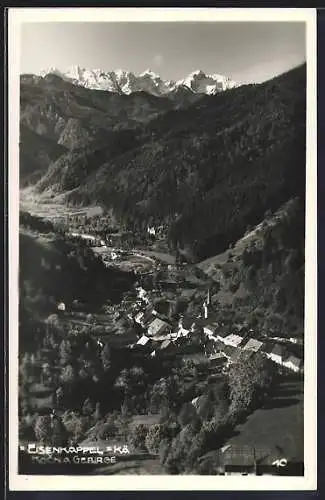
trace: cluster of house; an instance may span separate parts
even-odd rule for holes
[[[226,367],[236,362],[243,352],[247,361],[257,353],[262,353],[276,364],[295,372],[303,371],[303,361],[298,356],[291,353],[288,345],[279,341],[258,339],[253,331],[239,325],[233,326],[231,330],[228,326],[211,321],[211,306],[209,294],[203,305],[203,310],[199,317],[181,316],[177,325],[172,325],[160,316],[154,307],[150,306],[134,315],[134,320],[141,328],[142,334],[136,343],[131,347],[146,347],[151,356],[156,356],[158,352],[171,352],[178,353],[181,346],[192,343],[202,346],[198,353],[184,354],[184,359],[186,356],[197,365],[205,360],[214,365],[222,365]],[[138,293],[142,300],[146,297],[143,289],[139,289]]]
[[[287,346],[279,342],[275,342],[271,340],[266,340],[255,338],[252,330],[242,332],[231,333],[215,324],[204,326],[204,331],[210,341],[209,347],[213,350],[215,355],[223,354],[227,359],[228,364],[236,362],[244,351],[247,361],[257,353],[262,353],[276,364],[284,367],[295,372],[299,372],[303,370],[303,364],[302,359],[292,353],[288,350]]]

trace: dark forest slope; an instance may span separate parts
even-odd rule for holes
[[[66,148],[45,135],[40,135],[31,129],[23,125],[20,128],[20,160],[19,164],[20,172],[20,186],[24,187],[29,184],[33,184],[41,178],[47,171],[50,165],[66,152]]]
[[[273,214],[269,214],[263,222],[251,230],[230,249],[223,254],[211,258],[200,263],[199,267],[218,284],[218,292],[215,297],[218,301],[232,306],[234,318],[238,315],[237,322],[247,321],[260,334],[264,333],[266,336],[295,337],[302,339],[303,335],[304,307],[304,268],[305,254],[304,250],[305,242],[304,217],[305,207],[303,202],[296,197],[285,204]]]
[[[148,124],[137,139],[139,145],[113,157],[92,172],[86,180],[83,176],[75,178],[73,184],[81,186],[70,194],[69,201],[76,203],[88,203],[93,200],[111,206],[122,221],[134,228],[143,226],[149,221],[158,223],[167,222],[170,228],[169,238],[172,243],[181,245],[199,242],[195,251],[201,258],[219,252],[244,234],[247,225],[257,224],[266,209],[274,210],[291,197],[304,195],[305,166],[305,117],[306,67],[304,65],[263,84],[246,86],[214,96],[207,96],[185,110],[171,111]]]
[[[21,307],[26,311],[35,312],[45,316],[54,310],[58,302],[63,301],[69,305],[76,299],[87,305],[89,311],[98,310],[107,299],[120,300],[121,294],[133,284],[133,275],[116,270],[106,268],[100,259],[94,255],[91,249],[86,246],[81,246],[64,240],[57,236],[39,236],[21,227],[19,240],[20,260],[19,274]]]
[[[189,247],[193,257],[201,259],[220,252],[243,235],[247,226],[257,224],[266,210],[274,210],[294,196],[304,197],[305,161],[306,66],[303,65],[260,85],[248,85],[212,96],[204,96],[197,102],[185,108],[174,110],[171,102],[141,93],[126,96],[76,87],[52,75],[35,83],[22,82],[22,122],[53,139],[70,149],[51,164],[36,187],[39,191],[50,190],[61,193],[68,192],[67,202],[74,204],[100,203],[112,208],[122,223],[134,231],[143,230],[148,223],[167,224],[169,231],[168,237],[171,247]],[[138,122],[130,128],[129,120],[135,117]],[[141,123],[143,112],[147,121]]]

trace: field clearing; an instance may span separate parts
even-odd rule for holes
[[[118,261],[114,261],[114,266],[118,267],[121,271],[130,272],[136,270],[139,272],[145,272],[153,268],[153,262],[145,257],[137,256],[131,254],[124,258],[124,257]]]
[[[64,202],[64,198],[60,195],[54,196],[48,193],[40,195],[33,192],[29,187],[20,192],[20,209],[28,212],[32,215],[34,215],[48,219],[54,222],[58,222],[64,220],[69,216],[86,215],[88,218],[102,213],[102,209],[98,206],[76,207],[67,206]]]
[[[159,252],[146,250],[141,250],[141,253],[157,259],[168,264],[175,264],[176,260],[176,257],[170,254],[166,253]]]
[[[227,444],[237,449],[247,446],[257,447],[256,449],[265,451],[265,459],[269,462],[281,458],[285,458],[288,460],[296,460],[304,462],[304,428],[303,421],[304,417],[303,406],[303,383],[299,380],[293,380],[291,381],[283,381],[275,392],[270,401],[266,403],[264,407],[256,411],[250,416],[244,424],[237,426],[235,430],[238,434],[229,440]]]

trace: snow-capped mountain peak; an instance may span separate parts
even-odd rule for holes
[[[44,77],[48,74],[55,74],[60,77],[77,85],[92,89],[129,94],[134,92],[143,91],[158,96],[166,96],[173,93],[179,89],[185,87],[194,93],[198,93],[212,95],[240,85],[227,77],[216,73],[208,74],[199,69],[192,72],[184,79],[176,81],[163,79],[157,74],[149,68],[137,76],[134,73],[120,69],[113,71],[105,71],[98,69],[88,69],[75,65],[64,72],[55,67],[51,67],[44,71],[40,72],[40,76]]]
[[[149,76],[155,78],[160,78],[160,76],[155,73],[150,69],[149,68],[147,69],[139,75],[141,77],[145,76]]]

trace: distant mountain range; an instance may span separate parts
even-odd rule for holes
[[[40,76],[42,77],[52,74],[59,76],[63,79],[77,85],[91,89],[98,90],[103,90],[116,93],[129,95],[135,92],[143,91],[158,97],[163,96],[173,96],[180,89],[191,92],[212,95],[240,85],[227,77],[219,74],[207,74],[201,70],[194,71],[185,78],[177,81],[165,80],[149,69],[138,75],[128,71],[124,71],[120,69],[115,71],[105,71],[98,69],[88,69],[77,66],[73,66],[68,71],[63,72],[56,68],[52,67],[40,72]]]

